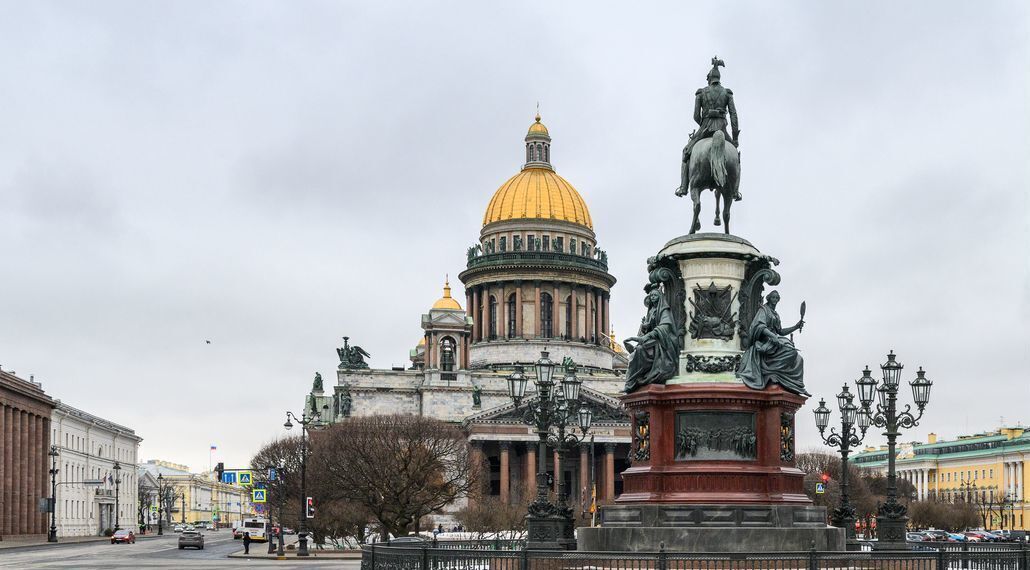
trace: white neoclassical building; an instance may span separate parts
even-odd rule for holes
[[[51,440],[57,451],[56,515],[58,536],[79,536],[102,535],[106,529],[123,528],[137,529],[137,507],[138,449],[141,438],[131,429],[58,401],[51,420]]]

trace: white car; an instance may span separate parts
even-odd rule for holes
[[[192,531],[196,530],[194,525],[190,524],[187,524],[185,528],[186,531]]]
[[[176,525],[174,528],[174,532],[182,532],[184,531],[184,527],[181,525]]]
[[[213,524],[209,524],[206,526],[206,530],[210,531],[214,531],[217,530],[216,528]]]

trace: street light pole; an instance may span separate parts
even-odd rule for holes
[[[857,381],[862,408],[862,412],[870,415],[872,424],[886,429],[884,433],[888,440],[888,456],[887,499],[877,510],[877,528],[878,540],[875,548],[880,550],[897,549],[907,549],[905,532],[908,520],[906,506],[898,501],[895,461],[896,457],[896,441],[901,429],[909,429],[918,425],[929,399],[932,381],[925,377],[925,372],[920,368],[915,379],[910,382],[914,402],[918,409],[918,415],[913,415],[908,404],[902,412],[898,410],[897,399],[903,365],[896,361],[896,357],[892,351],[888,355],[888,361],[881,365],[883,382],[878,388],[867,366],[863,372],[863,376]],[[872,409],[874,390],[878,400],[874,413]]]
[[[819,407],[814,411],[817,428],[824,443],[837,449],[841,456],[842,463],[840,504],[831,514],[833,525],[845,530],[846,550],[860,550],[855,534],[855,508],[850,504],[849,489],[849,467],[848,460],[851,448],[859,446],[864,438],[871,421],[869,415],[859,409],[853,402],[854,397],[845,383],[842,392],[837,395],[838,405],[841,416],[841,430],[838,434],[835,428],[831,428],[829,436],[824,435],[831,411],[825,406],[825,400],[820,400]],[[858,428],[856,432],[856,419]]]
[[[185,525],[186,522],[185,517],[185,492],[184,490],[181,494],[181,524]]]
[[[121,468],[120,463],[116,461],[113,467],[115,474],[116,495],[115,522],[114,530],[116,531],[120,530],[119,524],[120,506],[120,484],[121,480],[120,475]]]
[[[533,548],[573,548],[575,544],[574,531],[574,512],[567,505],[564,495],[564,483],[558,473],[558,505],[552,504],[548,499],[546,463],[548,443],[557,450],[559,464],[563,463],[565,450],[578,445],[585,439],[592,420],[592,411],[580,402],[581,381],[576,377],[574,364],[566,365],[566,373],[558,387],[553,380],[555,365],[548,357],[548,351],[543,351],[540,358],[535,365],[536,377],[534,381],[537,391],[537,400],[527,406],[523,419],[528,425],[535,426],[539,440],[538,445],[537,496],[527,509],[528,537],[527,546]],[[517,409],[524,397],[528,381],[520,365],[508,378],[509,395]],[[577,436],[573,427],[577,422],[582,435]]]
[[[163,477],[160,472],[157,478],[158,484],[158,534],[159,536],[163,535],[163,519],[165,500],[167,490],[163,484]]]
[[[321,417],[317,410],[309,418],[306,408],[300,419],[290,411],[285,412],[287,419],[283,427],[288,430],[294,427],[291,418],[301,425],[301,489],[298,534],[298,549],[297,556],[310,556],[307,544],[307,527],[306,522],[307,514],[306,475],[307,441],[309,429],[309,425],[321,421]],[[323,410],[328,410],[328,406],[323,406]]]
[[[58,449],[56,445],[52,445],[48,454],[51,457],[52,465],[49,471],[51,478],[51,493],[50,516],[51,522],[48,534],[48,542],[58,543],[56,521],[56,487],[57,489],[56,477],[58,473],[57,463]]]

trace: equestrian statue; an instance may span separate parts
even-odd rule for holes
[[[716,197],[715,226],[723,224],[726,235],[730,233],[729,222],[732,202],[742,200],[739,190],[740,166],[738,148],[740,131],[732,91],[722,86],[719,67],[725,67],[725,63],[716,57],[712,57],[712,67],[707,76],[708,85],[695,92],[694,120],[698,125],[683,152],[681,176],[681,184],[676,191],[676,196],[690,195],[693,203],[693,220],[689,234],[695,234],[700,228],[700,194],[702,190],[713,190]],[[732,131],[732,138],[727,131],[728,118]],[[722,221],[720,222],[720,196],[722,200]]]

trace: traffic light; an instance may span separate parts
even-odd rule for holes
[[[314,504],[313,497],[306,497],[306,518],[311,519],[315,517],[315,508]]]
[[[224,462],[220,462],[215,465],[215,470],[217,474],[217,482],[223,482],[224,466]]]
[[[823,483],[827,483],[830,481],[830,477],[829,473],[824,472],[821,476],[821,479]]]

